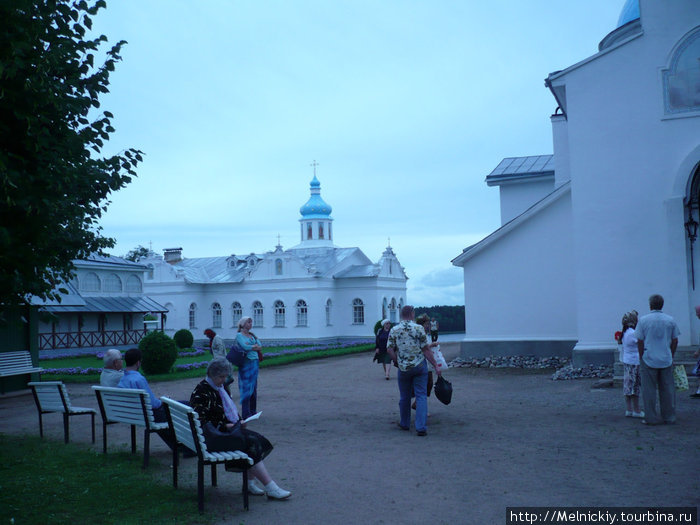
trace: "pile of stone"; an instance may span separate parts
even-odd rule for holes
[[[613,378],[613,369],[612,365],[603,365],[595,366],[589,365],[579,368],[575,368],[569,365],[557,370],[552,376],[552,380],[566,380],[584,378]]]
[[[459,357],[453,360],[449,363],[449,367],[458,368],[464,367],[469,368],[516,368],[539,369],[557,369],[569,364],[570,359],[565,357],[507,356],[489,356],[487,357],[467,357],[465,358]]]

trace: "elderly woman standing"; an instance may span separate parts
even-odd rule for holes
[[[390,380],[391,358],[387,352],[387,344],[389,333],[392,327],[389,319],[385,319],[381,321],[381,327],[376,336],[375,345],[376,346],[375,353],[375,360],[379,363],[383,365],[386,380]]]
[[[203,432],[208,451],[214,452],[219,451],[241,450],[254,460],[254,465],[249,471],[248,492],[254,495],[265,495],[273,499],[287,499],[292,493],[279,487],[272,479],[262,461],[273,449],[271,443],[261,434],[247,429],[238,414],[235,404],[222,385],[231,372],[231,364],[224,358],[214,358],[207,367],[207,377],[196,386],[190,398],[190,404],[198,414],[203,427]],[[255,481],[262,483],[263,489]]]
[[[634,334],[638,319],[637,311],[633,310],[624,315],[622,319],[622,348],[621,359],[624,368],[623,391],[625,398],[626,407],[625,416],[629,417],[644,418],[644,412],[640,410],[639,403],[640,387],[641,383],[640,374],[640,361],[636,338]]]
[[[242,317],[238,323],[238,333],[235,340],[246,352],[246,359],[242,367],[238,369],[239,381],[239,390],[242,416],[244,419],[256,413],[257,409],[257,385],[259,365],[262,355],[260,342],[254,334],[250,331],[253,322],[251,317]]]

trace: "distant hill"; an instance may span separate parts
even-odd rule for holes
[[[465,332],[465,308],[463,305],[459,306],[454,306],[440,305],[428,307],[416,306],[415,309],[416,317],[421,314],[425,313],[439,322],[439,332]]]

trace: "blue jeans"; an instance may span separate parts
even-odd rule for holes
[[[411,417],[411,402],[412,394],[415,394],[416,400],[416,410],[415,427],[416,431],[425,431],[427,424],[427,392],[428,372],[425,358],[420,365],[406,371],[398,370],[398,384],[400,395],[399,405],[400,413],[400,427],[409,428]]]

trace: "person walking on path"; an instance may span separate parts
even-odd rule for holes
[[[400,416],[399,427],[403,430],[409,430],[411,417],[411,403],[412,393],[416,393],[416,409],[415,428],[418,436],[427,436],[427,389],[428,373],[426,359],[434,367],[438,376],[442,374],[430,349],[425,331],[422,327],[414,323],[415,313],[413,306],[407,305],[401,309],[401,321],[390,330],[387,350],[393,361],[399,369],[397,375],[400,398],[399,402]]]
[[[222,337],[216,334],[216,332],[209,328],[204,331],[204,335],[209,339],[210,345],[210,351],[214,358],[225,358],[227,354],[227,350],[224,341]]]
[[[383,366],[386,380],[390,380],[390,373],[392,360],[391,359],[387,352],[387,347],[389,332],[391,329],[391,322],[387,319],[381,320],[381,327],[376,336],[375,345],[375,360]]]
[[[674,424],[676,419],[675,408],[675,389],[673,375],[673,359],[678,343],[679,329],[674,319],[661,311],[665,302],[661,295],[655,294],[649,298],[650,313],[640,318],[635,331],[640,361],[640,373],[645,416],[643,423],[653,425],[662,423],[669,424]],[[657,390],[659,399],[660,417],[656,414],[656,406]]]
[[[244,364],[240,367],[238,372],[239,378],[239,389],[242,417],[245,419],[257,412],[257,385],[259,369],[259,362],[262,356],[261,347],[261,343],[254,334],[250,331],[253,322],[251,317],[242,317],[238,323],[238,332],[236,336],[236,341],[246,352],[246,358]]]

